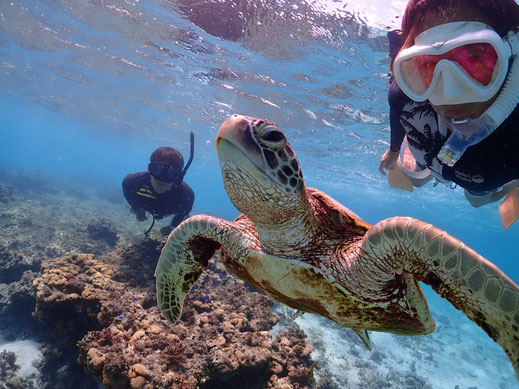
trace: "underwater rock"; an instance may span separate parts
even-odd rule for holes
[[[48,176],[21,169],[14,170],[16,171],[4,172],[3,175],[17,193],[30,194],[59,194],[56,183],[52,182]]]
[[[0,283],[9,283],[20,280],[24,272],[28,270],[37,271],[39,270],[41,262],[41,258],[26,258],[19,254],[14,253],[13,251],[2,245],[0,245]]]
[[[0,388],[19,389],[31,389],[35,388],[33,381],[25,377],[21,377],[16,374],[20,367],[16,362],[16,355],[14,352],[6,351],[0,352]]]
[[[15,372],[21,367],[16,364],[16,354],[13,352],[3,351],[0,355],[0,377],[3,383],[7,377]]]
[[[119,238],[117,234],[116,228],[112,221],[105,219],[98,220],[94,220],[89,223],[87,227],[87,232],[90,238],[97,241],[102,241],[106,242],[109,246],[115,246]]]
[[[137,244],[131,243],[120,251],[114,251],[104,256],[104,261],[108,263],[112,263],[116,264],[122,261],[124,266],[119,267],[119,271],[114,275],[114,279],[119,281],[128,283],[131,287],[149,287],[150,283],[154,283],[154,269],[162,248],[164,238],[161,235],[160,240],[152,238],[152,233]],[[156,303],[152,300],[151,305]]]
[[[13,195],[13,190],[10,186],[0,185],[0,203],[8,203],[15,200],[14,193]]]
[[[107,201],[106,196],[96,196],[97,187],[103,187],[103,194],[119,191],[119,195],[122,196],[119,186],[115,188],[98,183],[86,184],[83,180],[71,182],[56,179],[37,178],[33,190],[27,191],[23,189],[25,182],[32,182],[32,176],[21,170],[4,171],[0,168],[0,183],[13,188],[15,199],[6,204],[0,202],[0,246],[5,246],[12,254],[22,255],[25,262],[40,261],[46,258],[53,258],[73,252],[91,253],[99,256],[114,250],[114,245],[123,247],[133,240],[137,234],[143,234],[142,226],[128,221],[127,208],[122,206],[120,201],[117,205]],[[79,201],[69,193],[80,185],[87,197]],[[95,223],[104,219],[110,220],[103,222],[92,231],[95,237],[102,240],[94,240],[87,230],[89,222]],[[36,188],[36,183],[61,189],[56,193],[45,189],[40,190]],[[103,228],[108,234],[103,241]],[[0,272],[0,275],[5,276],[7,272]],[[94,233],[99,232],[99,237]]]
[[[98,384],[91,377],[87,376],[83,370],[77,363],[77,354],[63,348],[47,345],[41,348],[42,357],[33,364],[41,373],[42,378],[39,382],[41,389],[67,388],[82,389],[99,389]]]
[[[34,308],[34,292],[32,286],[31,287],[33,280],[37,277],[38,273],[28,270],[23,273],[21,278],[17,281],[7,284],[0,283],[0,317],[12,316],[22,316],[29,317]]]
[[[306,388],[313,382],[313,363],[310,356],[311,346],[306,343],[304,332],[295,330],[286,330],[273,339],[269,331],[280,318],[272,312],[272,301],[266,296],[249,290],[245,283],[226,271],[219,261],[211,260],[210,264],[186,299],[183,315],[177,325],[171,326],[161,315],[156,305],[153,274],[156,260],[163,242],[149,238],[138,244],[116,250],[99,259],[90,254],[75,254],[43,261],[42,273],[34,282],[37,300],[36,313],[38,318],[52,328],[56,336],[68,338],[70,346],[79,338],[79,362],[87,372],[107,388],[161,388],[180,387],[184,388],[237,387],[263,388],[267,387]]]

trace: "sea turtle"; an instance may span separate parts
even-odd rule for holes
[[[351,211],[321,191],[306,187],[297,158],[283,132],[273,122],[234,114],[222,124],[215,140],[226,191],[231,201],[242,214],[234,222],[207,215],[195,215],[186,220],[171,233],[162,252],[155,272],[158,307],[172,325],[180,318],[184,298],[206,266],[217,248],[221,248],[221,260],[230,271],[276,300],[304,312],[315,313],[354,330],[369,347],[368,330],[407,335],[430,334],[436,329],[418,281],[431,285],[436,292],[466,314],[506,351],[519,377],[519,287],[493,264],[455,238],[433,225],[408,217],[392,217],[371,226]]]

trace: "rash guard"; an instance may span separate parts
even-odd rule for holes
[[[190,186],[183,181],[180,185],[174,186],[169,190],[161,194],[157,193],[153,188],[151,182],[151,176],[149,172],[142,172],[140,173],[130,174],[125,177],[122,184],[124,196],[133,209],[142,209],[159,218],[175,214],[175,216],[170,226],[174,227],[189,215],[194,202],[194,193]]]
[[[441,163],[436,156],[451,133],[443,121],[436,113],[429,102],[416,102],[407,97],[393,80],[389,90],[388,101],[390,106],[391,150],[398,151],[406,135],[409,147],[419,166],[428,168],[444,179],[455,183],[475,195],[482,195],[496,190],[505,184],[515,179],[519,179],[519,107],[515,109],[509,117],[489,136],[480,142],[469,147],[455,165],[450,167]]]

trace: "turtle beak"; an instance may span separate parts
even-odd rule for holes
[[[269,188],[273,186],[271,180],[265,172],[265,163],[262,157],[262,151],[254,136],[253,127],[260,120],[253,118],[235,114],[228,118],[222,125],[217,133],[216,142],[217,155],[222,169],[222,173],[231,170],[240,170],[247,173],[247,175],[259,185],[265,188]],[[224,173],[224,182],[227,190],[226,178]],[[234,205],[233,197],[230,195],[232,201]]]
[[[226,139],[234,144],[239,144],[242,134],[251,128],[252,120],[251,122],[250,118],[242,115],[234,114],[225,120],[219,129],[216,138],[216,146],[218,149],[218,145],[221,139]]]
[[[250,157],[258,163],[262,164],[262,155],[258,144],[254,137],[252,127],[259,119],[241,115],[235,114],[226,119],[225,121],[221,126],[217,134],[215,143],[219,157],[224,157],[226,160],[229,156],[227,152],[225,154],[221,152],[222,140],[224,140],[230,143],[244,154]]]

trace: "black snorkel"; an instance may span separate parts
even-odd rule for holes
[[[144,232],[144,235],[147,236],[150,231],[151,231],[154,226],[156,220],[156,216],[154,214],[153,217],[152,222],[148,229]]]
[[[194,133],[192,130],[190,133],[190,156],[188,161],[182,171],[181,178],[182,178],[181,181],[182,181],[193,160],[194,156]]]

